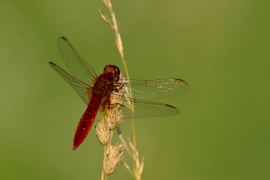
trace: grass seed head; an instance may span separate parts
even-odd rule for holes
[[[124,144],[116,144],[115,146],[109,145],[108,145],[106,149],[105,156],[103,164],[103,170],[106,175],[109,175],[113,173],[118,165],[121,163],[124,157],[123,155],[124,151]]]
[[[105,146],[106,145],[110,143],[111,141],[111,133],[109,127],[108,128],[107,123],[103,122],[98,122],[97,126],[96,127],[96,135],[101,144]]]

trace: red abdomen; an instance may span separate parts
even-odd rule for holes
[[[101,103],[101,99],[99,96],[93,95],[84,114],[83,115],[80,120],[76,130],[73,142],[73,150],[77,150],[75,149],[81,144],[88,134],[94,121],[98,111],[99,107]]]

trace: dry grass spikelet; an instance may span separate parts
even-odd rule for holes
[[[120,143],[122,144],[116,144],[115,146],[109,145],[106,148],[105,154],[104,155],[105,157],[103,163],[103,170],[104,172],[107,176],[113,173],[116,168],[122,161],[124,157],[123,155],[124,153],[124,144]]]
[[[111,141],[111,133],[109,128],[107,124],[108,123],[102,122],[98,122],[97,126],[96,127],[96,135],[101,144],[104,146],[110,143]]]
[[[113,130],[122,123],[124,119],[124,115],[121,110],[117,107],[113,108],[110,111],[110,112],[106,118],[107,119],[105,119],[110,130]]]

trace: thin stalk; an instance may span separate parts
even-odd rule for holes
[[[116,45],[120,54],[124,67],[126,73],[127,81],[128,79],[129,94],[132,99],[133,95],[132,97],[132,91],[131,86],[129,80],[129,75],[127,66],[125,61],[124,54],[123,46],[121,38],[119,32],[118,24],[114,13],[113,11],[112,4],[110,0],[103,0],[103,1],[109,10],[110,11],[111,19],[107,18],[105,14],[100,10],[98,10],[102,19],[108,24],[109,24],[114,31],[115,35]],[[140,169],[139,171],[140,166],[138,158],[137,153],[136,144],[135,122],[134,119],[134,104],[131,105],[132,117],[132,127],[133,145],[136,152],[134,150],[133,153],[133,159],[135,166],[136,172],[135,176],[136,180],[140,180]]]

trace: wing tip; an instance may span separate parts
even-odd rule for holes
[[[60,38],[64,40],[64,41],[68,41],[66,37],[62,36]]]
[[[62,40],[67,42],[68,41],[66,37],[62,36],[58,38],[58,41]]]
[[[183,92],[187,92],[190,88],[189,84],[185,81],[181,79],[176,78],[175,81],[182,84],[185,84],[185,91]]]
[[[179,110],[175,107],[169,104],[163,104],[167,107],[175,110],[175,112],[178,112],[175,114],[179,114]]]

